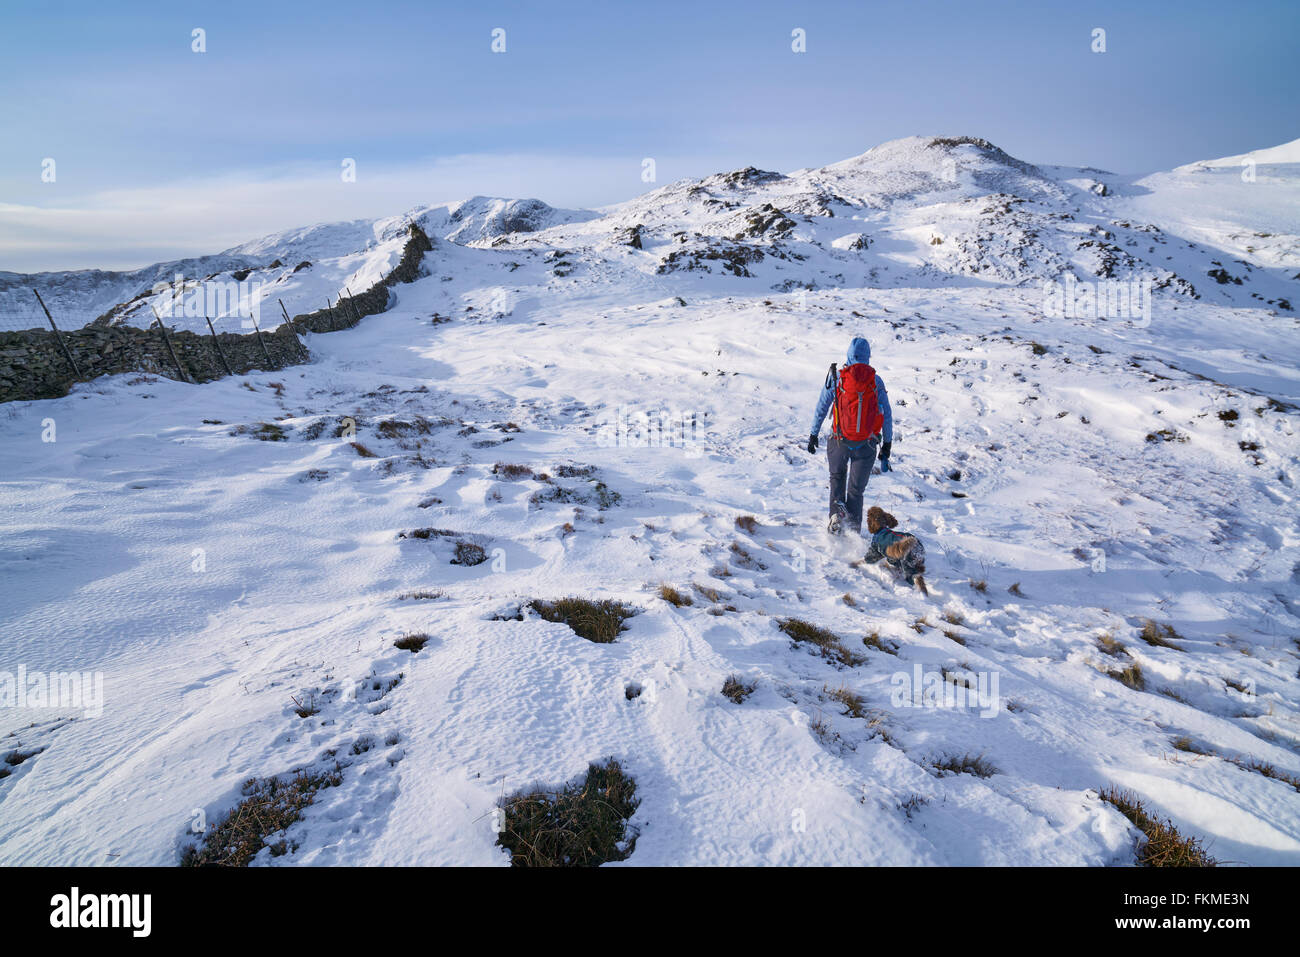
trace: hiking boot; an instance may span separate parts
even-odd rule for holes
[[[828,532],[834,535],[838,535],[842,534],[847,520],[847,510],[843,503],[837,503],[834,511],[831,513],[828,524]]]

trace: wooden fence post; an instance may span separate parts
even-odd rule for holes
[[[269,364],[270,364],[273,370],[278,368],[269,351],[264,341],[256,320],[250,310],[250,320],[254,326],[256,336]]]
[[[296,352],[299,358],[306,358],[308,355],[306,348],[298,337],[297,332],[292,323],[287,323],[283,325],[287,330],[287,334],[293,343]]]
[[[74,370],[75,375],[78,379],[82,378],[81,372],[51,314],[37,290],[32,289],[45,314],[66,358]]]
[[[210,330],[216,350],[221,359],[222,363],[226,370],[227,375],[233,376],[234,374],[222,350],[214,328],[209,317],[204,316]]]
[[[290,318],[282,301],[278,299],[280,305],[285,319],[285,325],[288,327],[289,333],[295,344],[299,356],[304,358],[308,356],[309,354],[306,348],[298,337],[298,331]]]
[[[349,288],[345,286],[351,308],[355,317],[354,326],[360,323],[362,317],[356,307],[354,299]]]
[[[176,367],[182,381],[189,382],[190,380],[186,372],[182,366],[173,348],[165,326],[155,308],[151,307],[164,341]]]
[[[281,299],[277,299],[277,301],[281,307],[286,323],[290,325],[295,330],[295,339],[297,330],[289,316],[285,307]]]

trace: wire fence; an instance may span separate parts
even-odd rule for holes
[[[10,311],[0,312],[0,331],[7,332],[15,332],[38,328],[48,329],[48,323],[44,315],[37,308],[30,311]],[[89,317],[79,323],[83,325],[93,320],[94,317]]]
[[[187,382],[207,381],[256,369],[275,369],[306,360],[307,353],[292,322],[281,322],[279,315],[264,326],[253,315],[190,315],[188,309],[178,315],[158,316],[155,311],[139,309],[111,324],[94,325],[99,315],[60,311],[57,298],[52,307],[37,289],[31,289],[36,309],[10,307],[0,311],[0,401],[47,398],[65,394],[71,383],[118,372],[151,371]],[[288,337],[275,334],[281,329],[288,331]]]
[[[0,311],[0,332],[18,332],[36,329],[50,330],[49,322],[39,306],[32,310]],[[217,333],[251,334],[255,331],[253,320],[248,316],[209,317]],[[82,328],[94,322],[98,315],[86,313],[67,313],[58,311],[55,305],[51,304],[51,312],[60,330],[71,331]],[[209,331],[204,316],[163,316],[162,321],[170,328],[205,333]],[[257,326],[263,333],[276,331],[285,321],[277,308],[274,312],[265,312],[257,321]],[[126,324],[146,328],[156,325],[152,313],[134,317]]]

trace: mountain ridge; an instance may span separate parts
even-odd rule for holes
[[[746,167],[658,186],[630,200],[597,209],[559,209],[539,200],[482,196],[417,207],[387,217],[311,224],[268,234],[214,254],[158,263],[130,271],[81,270],[30,274],[0,273],[0,316],[40,317],[28,287],[36,286],[68,325],[122,321],[148,324],[156,298],[144,294],[180,273],[189,281],[226,280],[251,273],[293,312],[312,310],[348,289],[374,282],[412,221],[433,239],[469,248],[559,249],[571,246],[591,260],[609,263],[612,249],[628,246],[657,254],[656,275],[703,271],[764,280],[776,291],[843,283],[864,287],[975,281],[1017,285],[1058,279],[1067,270],[1098,281],[1142,272],[1162,287],[1244,306],[1266,305],[1285,310],[1295,296],[1287,281],[1288,253],[1300,249],[1300,224],[1259,237],[1272,252],[1255,261],[1250,242],[1216,246],[1217,234],[1181,229],[1172,201],[1190,202],[1205,176],[1217,191],[1230,185],[1223,175],[1235,158],[1191,164],[1163,173],[1130,178],[1087,167],[1036,166],[1012,156],[989,141],[975,136],[912,136],[880,143],[863,153],[828,165],[782,173]],[[1286,167],[1282,183],[1288,198],[1300,199],[1300,165]],[[1137,202],[1153,192],[1172,196],[1163,208]],[[1297,142],[1246,155],[1289,156]]]

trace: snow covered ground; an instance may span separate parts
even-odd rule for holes
[[[1126,179],[1095,170],[1031,167],[983,145],[912,138],[827,168],[780,175],[748,170],[665,186],[622,206],[588,213],[488,200],[426,208],[385,222],[296,231],[227,252],[257,264],[314,262],[291,278],[307,312],[347,282],[392,268],[410,218],[437,238],[421,281],[396,287],[395,307],[347,331],[307,337],[312,364],[194,386],[142,375],[82,383],[65,399],[1,405],[3,533],[0,543],[0,671],[103,673],[103,708],[0,708],[0,750],[21,758],[0,781],[0,864],[173,864],[195,818],[219,819],[249,777],[282,773],[335,756],[345,771],[290,830],[298,850],[265,864],[508,864],[492,825],[496,799],[529,783],[562,784],[603,756],[617,756],[639,785],[632,864],[1129,864],[1136,833],[1096,792],[1127,787],[1226,862],[1300,865],[1300,792],[1241,765],[1252,759],[1300,775],[1300,438],[1300,337],[1295,320],[1300,164],[1262,164],[1249,184],[1234,163]],[[930,598],[855,562],[863,547],[825,534],[825,462],[802,449],[819,385],[854,335],[866,335],[895,405],[894,472],[872,477],[867,493],[926,543]],[[1155,284],[1149,319],[1046,315],[1042,282],[1145,277]],[[594,644],[526,609],[527,601],[568,596],[620,599],[641,609],[615,644]],[[896,693],[906,681],[946,671],[998,682],[992,706],[926,707]],[[790,616],[833,630],[861,662],[845,666],[789,641],[777,622]],[[481,565],[451,564],[452,536],[400,538],[414,528],[446,529],[486,549]],[[989,777],[937,772],[937,762],[980,754],[998,770]],[[1173,648],[1139,636],[1145,618],[1174,627]],[[732,673],[757,685],[741,705],[719,693]],[[409,631],[432,636],[418,654],[392,647]],[[664,582],[695,597],[677,608],[657,596]],[[1106,673],[1140,665],[1143,691]],[[661,437],[647,421],[697,425]],[[535,477],[508,478],[496,464],[525,465]],[[862,697],[861,717],[848,712],[841,688]]]

